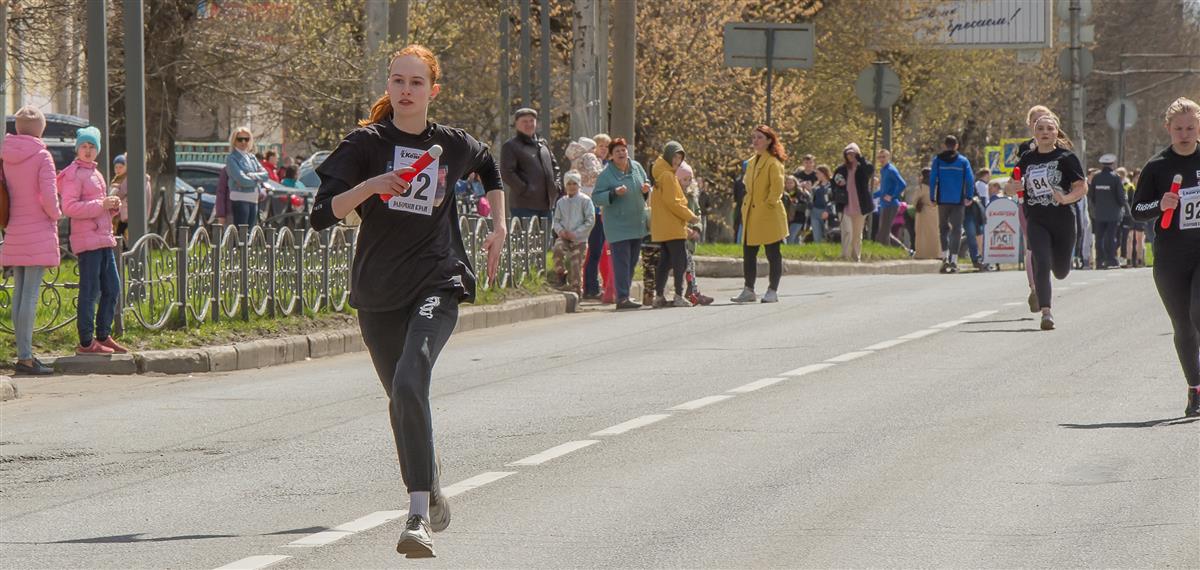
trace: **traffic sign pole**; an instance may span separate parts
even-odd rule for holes
[[[774,29],[766,29],[766,80],[767,84],[766,93],[766,123],[767,127],[772,125],[772,101],[773,79],[774,32]]]

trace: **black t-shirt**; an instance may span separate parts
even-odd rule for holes
[[[393,163],[409,164],[435,144],[441,145],[444,151],[437,161],[413,180],[412,193],[403,200],[397,196],[387,203],[373,195],[355,209],[362,220],[353,262],[350,304],[355,308],[368,311],[386,311],[404,308],[426,295],[448,289],[458,292],[460,301],[470,302],[475,296],[475,274],[463,245],[452,189],[454,182],[477,172],[486,191],[502,188],[499,172],[487,146],[460,130],[432,123],[420,134],[404,133],[386,120],[353,130],[335,149],[317,169],[321,182],[311,217],[313,228],[320,230],[338,223],[332,212],[332,198],[372,177],[397,169]]]
[[[1055,212],[1057,208],[1069,208],[1070,205],[1060,206],[1053,201],[1052,196],[1054,192],[1065,194],[1070,192],[1072,184],[1085,178],[1082,165],[1077,156],[1067,149],[1057,148],[1048,153],[1041,153],[1035,147],[1021,156],[1017,166],[1021,169],[1025,209],[1026,215],[1035,215]]]
[[[1200,250],[1200,149],[1187,156],[1179,155],[1169,146],[1146,163],[1139,178],[1133,199],[1132,210],[1133,217],[1140,221],[1154,221],[1156,234],[1154,245],[1156,258],[1178,252],[1194,253]],[[1180,188],[1181,204],[1176,208],[1170,227],[1161,229],[1161,197],[1170,190],[1172,180],[1175,175],[1180,175],[1182,179]]]

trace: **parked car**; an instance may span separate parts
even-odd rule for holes
[[[298,180],[308,188],[319,188],[320,184],[320,180],[316,170],[332,152],[330,151],[318,151],[301,163],[298,169]]]
[[[301,187],[297,188],[287,187],[273,181],[268,181],[264,183],[268,193],[268,201],[260,202],[259,215],[262,222],[274,217],[296,213],[308,213],[317,188]],[[199,162],[182,162],[177,164],[177,175],[185,182],[196,188],[201,196],[202,212],[206,198],[215,208],[215,194],[220,174],[225,167],[223,163]],[[211,195],[211,199],[205,197]]]
[[[56,169],[60,171],[66,168],[75,158],[75,137],[77,129],[88,126],[88,121],[77,116],[49,113],[46,116],[46,127],[43,133],[43,138],[53,158]],[[6,133],[11,134],[16,134],[14,115],[7,115],[6,120]]]

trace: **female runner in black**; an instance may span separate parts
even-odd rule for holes
[[[423,46],[411,45],[392,55],[386,92],[373,106],[370,118],[345,137],[317,170],[322,180],[310,220],[315,230],[329,228],[354,211],[362,220],[352,267],[351,304],[356,308],[363,339],[389,400],[389,412],[403,479],[409,495],[409,514],[396,551],[413,559],[435,556],[430,532],[444,530],[450,521],[449,506],[438,485],[429,397],[432,369],[456,324],[459,302],[470,302],[475,296],[476,277],[460,235],[456,202],[448,187],[472,173],[479,175],[492,206],[494,227],[486,242],[489,276],[494,277],[506,234],[504,196],[498,169],[487,147],[463,131],[428,121],[428,105],[439,93],[439,64],[433,53]],[[406,167],[435,145],[442,147],[442,155],[407,183],[399,175],[413,170]]]
[[[1173,327],[1175,348],[1188,386],[1188,399],[1184,414],[1189,417],[1200,416],[1200,179],[1200,151],[1197,144],[1200,131],[1200,104],[1181,96],[1167,108],[1165,120],[1172,144],[1147,162],[1138,181],[1132,208],[1133,217],[1139,221],[1153,221],[1157,232],[1154,242],[1154,281]],[[1172,219],[1166,229],[1160,224],[1169,211]],[[1170,192],[1176,176],[1180,181],[1178,193]]]

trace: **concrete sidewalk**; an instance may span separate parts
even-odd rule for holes
[[[784,259],[783,275],[837,276],[896,275],[905,275],[937,273],[941,265],[941,260],[906,260],[863,263],[804,261]],[[734,258],[695,256],[697,276],[716,278],[734,278],[743,276],[743,260]],[[766,260],[759,258],[758,263],[758,273],[760,277],[767,275],[769,267]]]
[[[154,373],[169,374],[188,374],[260,368],[365,350],[360,332],[356,327],[298,335],[241,342],[222,346],[137,352],[123,355],[103,356],[68,356],[44,358],[45,363],[60,373],[73,375],[90,374],[118,375]],[[575,312],[579,302],[573,293],[545,295],[484,306],[465,305],[461,307],[455,333],[499,326]]]

